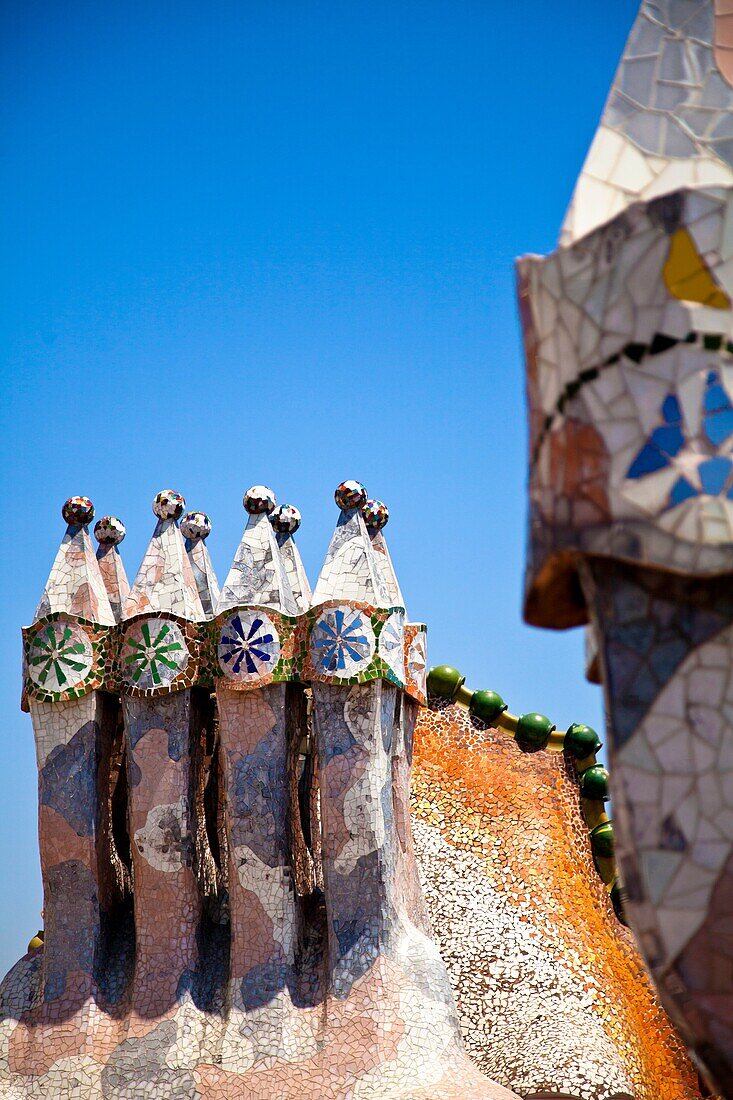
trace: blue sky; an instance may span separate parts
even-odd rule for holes
[[[20,712],[20,626],[30,622],[63,530],[59,507],[70,493],[91,495],[99,515],[113,511],[128,525],[122,553],[132,579],[154,524],[149,502],[159,488],[173,487],[214,520],[209,549],[223,579],[243,527],[242,492],[262,481],[304,512],[299,544],[314,579],[336,518],[332,490],[342,478],[356,477],[391,507],[388,540],[412,617],[429,623],[430,661],[458,665],[470,686],[498,689],[514,711],[541,710],[562,726],[577,720],[602,726],[601,692],[583,681],[583,632],[559,634],[528,628],[521,623],[526,493],[526,435],[523,369],[511,263],[521,252],[551,250],[637,6],[632,0],[532,0],[512,5],[492,0],[267,0],[126,4],[8,0],[0,14],[3,47],[1,348],[4,391],[0,440],[7,518],[0,547],[0,705],[5,716],[0,746],[0,972],[11,966],[39,925],[41,900],[36,828],[36,776],[31,720]]]

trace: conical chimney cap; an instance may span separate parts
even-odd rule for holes
[[[212,526],[210,518],[206,513],[189,511],[183,517],[179,528],[185,540],[185,547],[193,572],[204,613],[207,619],[215,616],[220,594],[219,586],[205,541],[211,532]]]
[[[360,482],[350,480],[341,483],[336,490],[334,496],[341,513],[324,561],[313,596],[313,605],[336,600],[363,602],[379,608],[392,606],[362,513],[367,497],[366,489]]]
[[[266,486],[258,485],[252,487],[244,494],[243,503],[249,518],[222,590],[218,605],[218,613],[237,607],[253,604],[270,608],[289,616],[296,616],[299,611],[272,525],[269,518],[276,506],[275,494]]]
[[[155,496],[152,507],[158,521],[124,608],[123,618],[127,619],[142,613],[168,613],[189,621],[198,622],[206,619],[202,606],[193,572],[177,522],[185,508],[185,499],[174,490],[163,490]]]
[[[130,586],[118,547],[125,537],[126,530],[121,520],[111,515],[106,515],[95,524],[94,535],[99,545],[96,554],[101,576],[106,589],[112,610],[117,621],[121,619],[124,606],[130,590]]]
[[[63,613],[84,618],[102,625],[114,625],[116,620],[105,587],[87,528],[94,516],[94,508],[90,499],[82,496],[74,496],[67,499],[62,508],[62,515],[68,526],[56,556],[41,599],[34,617],[34,622],[52,613]]]

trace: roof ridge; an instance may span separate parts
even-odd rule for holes
[[[509,712],[507,705],[498,693],[488,690],[471,690],[465,687],[465,677],[451,665],[433,666],[427,675],[428,695],[458,705],[487,726],[509,733],[523,751],[547,750],[566,753],[571,757],[576,771],[583,818],[588,829],[595,867],[609,894],[616,916],[626,925],[623,908],[623,892],[616,863],[613,821],[606,813],[604,806],[609,797],[609,773],[595,758],[602,744],[593,727],[577,723],[571,724],[566,731],[559,731],[547,716],[536,712],[514,715]]]

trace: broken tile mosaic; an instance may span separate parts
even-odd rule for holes
[[[681,1100],[697,1098],[690,1067],[645,978],[629,934],[616,919],[595,847],[574,763],[520,750],[521,718],[513,741],[516,791],[532,790],[515,822],[507,765],[482,727],[453,708],[426,709],[426,627],[408,621],[384,536],[385,506],[374,506],[378,522],[365,524],[363,487],[339,489],[339,520],[313,595],[294,544],[294,510],[275,513],[273,492],[262,486],[248,492],[248,522],[220,598],[210,559],[193,556],[211,531],[207,516],[193,512],[178,524],[184,498],[169,490],[155,498],[158,523],[117,625],[105,625],[69,611],[68,593],[98,591],[120,604],[122,568],[115,525],[105,525],[96,559],[79,530],[71,555],[66,542],[45,590],[50,611],[26,630],[26,694],[34,725],[39,766],[40,842],[46,897],[45,928],[0,988],[0,1080],[7,1095],[65,1099],[71,1082],[80,1100],[120,1099],[169,1091],[181,1100],[305,1096],[501,1100],[534,1089],[604,1100],[623,1089],[637,1100],[653,1100],[662,1063]],[[587,936],[566,925],[549,953],[548,877],[528,875],[527,843],[557,848],[550,879],[559,899],[570,890],[589,907]],[[475,778],[498,766],[508,800],[476,828],[485,790]],[[456,788],[456,766],[469,750],[470,795]],[[525,1030],[529,1004],[534,1038],[522,1056],[515,1037]],[[585,961],[593,955],[602,967],[589,995]],[[501,820],[503,833],[490,862],[485,841]],[[503,867],[517,883],[505,890]],[[583,778],[593,757],[577,764]]]
[[[733,981],[721,913],[729,896],[728,861],[733,822],[728,809],[727,757],[720,747],[732,740],[726,678],[730,668],[728,595],[733,557],[733,13],[727,0],[643,0],[568,211],[557,250],[547,257],[527,256],[517,262],[530,410],[530,532],[524,617],[536,625],[567,627],[590,621],[593,642],[589,673],[604,683],[608,705],[612,792],[617,809],[617,846],[628,897],[628,912],[664,999],[703,1068],[710,1090],[733,1094]]]

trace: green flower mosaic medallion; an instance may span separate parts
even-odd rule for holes
[[[85,631],[77,624],[68,620],[58,619],[41,627],[31,639],[27,654],[28,675],[31,681],[38,687],[49,693],[67,692],[82,683],[90,672],[94,659],[92,644]]]
[[[152,689],[169,685],[186,666],[189,657],[187,645],[180,629],[176,623],[163,619],[147,619],[134,624],[127,632],[123,644],[121,661],[123,676],[129,684],[140,689]]]

